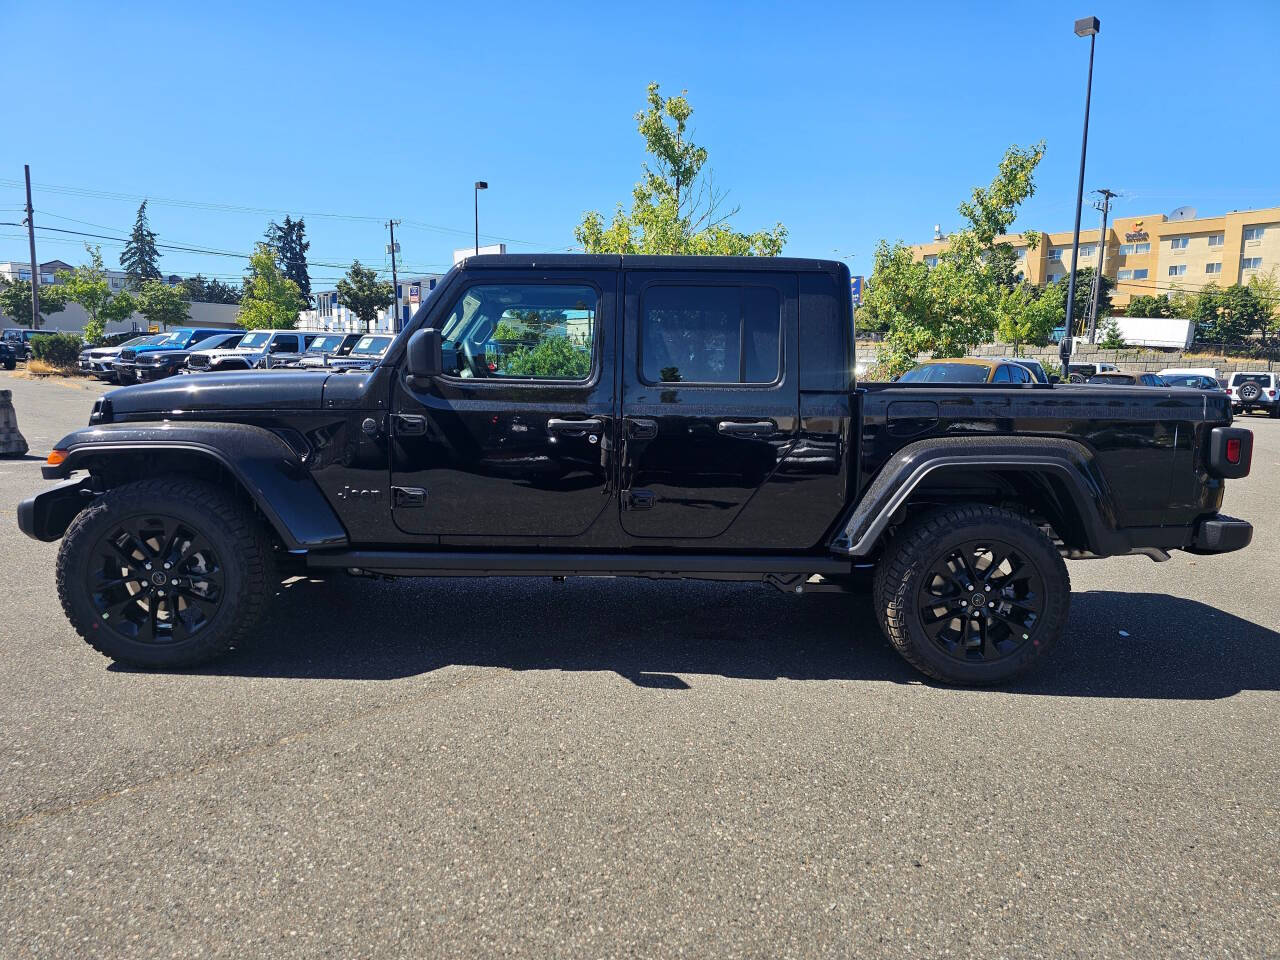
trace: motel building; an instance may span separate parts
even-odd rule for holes
[[[1197,217],[1195,209],[1184,207],[1167,214],[1116,218],[1108,224],[1103,274],[1117,282],[1112,299],[1116,309],[1123,309],[1133,296],[1198,291],[1210,282],[1223,286],[1247,282],[1254,275],[1280,269],[1280,207],[1232,212],[1216,217]],[[1071,268],[1072,230],[1040,234],[1036,249],[1030,249],[1022,233],[998,238],[1014,247],[1025,281],[1041,286],[1064,279]],[[1097,267],[1100,230],[1096,227],[1080,233],[1080,267]],[[910,248],[915,258],[932,265],[948,244],[944,236]]]

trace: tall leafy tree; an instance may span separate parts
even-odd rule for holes
[[[244,283],[238,322],[247,329],[290,329],[296,325],[300,311],[306,309],[307,303],[296,283],[285,276],[277,263],[275,253],[266,243],[259,243],[250,259],[250,271]]]
[[[307,302],[311,303],[311,288],[307,258],[310,242],[305,239],[305,224],[302,218],[294,221],[287,214],[282,225],[272,221],[267,230],[265,241],[273,250],[279,267],[284,276],[294,282]]]
[[[232,285],[226,284],[217,279],[207,280],[200,274],[182,280],[182,286],[186,292],[189,300],[193,302],[229,304],[239,304],[241,295],[240,288]]]
[[[173,325],[180,325],[190,319],[189,304],[185,292],[180,286],[171,286],[160,280],[150,279],[143,283],[135,298],[138,312],[142,314],[149,324],[164,330]]]
[[[969,199],[957,208],[968,224],[952,235],[932,268],[917,260],[903,243],[881,241],[876,250],[874,271],[860,312],[871,324],[888,330],[880,355],[878,375],[892,376],[911,368],[921,352],[937,357],[961,356],[971,348],[990,341],[1002,319],[1008,324],[1010,312],[1033,303],[1031,296],[1014,293],[1005,243],[997,239],[1009,232],[1021,204],[1035,193],[1034,172],[1044,153],[1044,142],[1026,148],[1011,146],[1002,158],[997,175],[987,187],[975,187]],[[1029,230],[1024,235],[1028,247],[1035,248],[1040,234]]]
[[[647,88],[647,109],[634,115],[650,159],[644,163],[642,180],[633,187],[630,212],[619,202],[609,223],[599,211],[588,212],[575,230],[575,237],[587,253],[779,255],[788,233],[780,222],[770,229],[747,233],[735,231],[729,224],[740,208],[726,206],[727,193],[716,187],[710,172],[703,172],[709,153],[689,140],[687,126],[693,110],[685,95],[664,98],[655,82]]]
[[[1132,297],[1125,309],[1125,315],[1132,317],[1159,318],[1171,318],[1175,316],[1173,307],[1168,296],[1164,294],[1156,295],[1143,294]]]
[[[159,254],[155,244],[156,234],[150,229],[146,209],[148,201],[144,200],[139,206],[133,229],[120,258],[120,265],[124,269],[131,289],[139,291],[147,280],[160,280],[162,276],[158,266]]]
[[[391,305],[394,300],[394,291],[390,282],[379,281],[374,270],[363,266],[356,259],[344,278],[337,281],[336,288],[339,302],[351,310],[369,331],[376,320],[378,311]]]
[[[97,344],[103,337],[107,323],[126,319],[134,312],[136,305],[133,297],[126,291],[112,292],[103,263],[100,247],[84,244],[91,261],[77,267],[72,271],[59,271],[57,277],[61,288],[67,298],[83,307],[88,317],[85,326],[85,341],[91,344]]]
[[[7,318],[23,327],[32,327],[31,283],[25,280],[9,281],[0,277],[0,312]],[[51,314],[60,312],[65,308],[66,294],[60,287],[41,285],[40,290],[40,316],[45,319]]]
[[[1268,317],[1268,307],[1259,299],[1255,288],[1239,284],[1223,288],[1210,284],[1203,289],[1195,299],[1192,318],[1196,323],[1198,339],[1208,342],[1234,344],[1242,343],[1254,332],[1264,325]]]

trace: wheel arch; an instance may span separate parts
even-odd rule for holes
[[[892,528],[902,523],[914,508],[949,505],[966,502],[1018,507],[1049,524],[1068,549],[1103,555],[1129,552],[1128,542],[1117,533],[1116,515],[1110,491],[1088,447],[1076,441],[1056,438],[970,437],[920,441],[906,446],[886,463],[855,506],[841,519],[830,545],[832,551],[853,557],[869,556],[877,551]]]
[[[295,551],[348,545],[347,531],[306,468],[303,454],[270,430],[239,424],[190,423],[182,424],[116,424],[82,430],[59,441],[58,449],[67,451],[61,464],[44,469],[46,477],[64,478],[77,471],[89,472],[91,484],[61,486],[37,496],[28,512],[37,519],[37,530],[31,535],[46,541],[60,538],[77,511],[67,510],[67,497],[86,498],[83,491],[100,492],[129,482],[162,475],[187,474],[209,479],[234,491],[263,516],[286,550]],[[40,505],[40,498],[61,496],[62,506]]]

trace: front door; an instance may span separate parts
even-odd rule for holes
[[[430,322],[442,330],[444,374],[417,386],[398,375],[391,409],[393,517],[401,531],[439,537],[441,543],[538,545],[543,540],[585,537],[601,517],[611,526],[616,464],[612,458],[616,411],[613,344],[617,272],[597,270],[549,271],[535,276],[476,269],[453,286],[453,297]]]
[[[748,502],[758,500],[761,518],[769,516],[770,501],[786,480],[777,469],[798,436],[798,396],[796,362],[797,281],[795,275],[767,270],[745,274],[715,271],[635,271],[626,272],[626,321],[622,371],[623,393],[620,474],[622,529],[637,542],[715,540],[730,546],[729,528],[742,522]],[[752,546],[767,546],[780,537],[749,522]]]

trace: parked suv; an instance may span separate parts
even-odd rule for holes
[[[123,350],[160,342],[166,335],[160,334],[135,336],[115,345],[104,344],[100,346],[84,348],[79,355],[78,364],[79,370],[111,383],[116,380],[116,373],[113,365]]]
[[[299,360],[311,340],[315,336],[287,330],[256,330],[245,334],[236,347],[231,349],[205,350],[194,352],[187,358],[187,369],[191,372],[226,371],[257,369],[288,365]]]
[[[15,350],[10,342],[0,339],[0,366],[7,370],[11,370],[15,369],[17,360]]]
[[[1268,412],[1272,418],[1280,417],[1280,398],[1277,393],[1280,388],[1280,375],[1267,372],[1237,372],[1230,375],[1228,386],[1233,412],[1238,413],[1248,413],[1256,409]]]
[[[51,333],[57,331],[35,331],[24,328],[8,328],[3,331],[2,337],[13,349],[16,359],[25,361],[30,358],[30,343],[33,336],[42,333]]]
[[[1097,363],[1073,363],[1069,365],[1066,378],[1070,383],[1087,383],[1091,377],[1104,373],[1121,373],[1120,369],[1115,365],[1103,362]]]
[[[170,347],[138,353],[135,371],[137,380],[141,382],[163,379],[186,371],[187,360],[193,350],[231,349],[237,346],[244,336],[244,331],[224,332],[200,341],[195,346],[182,349],[174,349]]]
[[[335,370],[365,370],[377,365],[384,355],[394,339],[392,335],[365,335],[360,338],[345,356],[334,356],[327,359],[326,366]]]
[[[318,334],[310,343],[300,359],[289,366],[301,368],[313,368],[327,366],[331,358],[347,356],[364,335],[359,333]]]
[[[159,351],[175,351],[186,350],[197,344],[210,338],[230,332],[224,328],[179,328],[163,333],[157,341],[123,349],[112,365],[118,382],[125,385],[139,381],[138,370],[140,358],[147,353]]]

